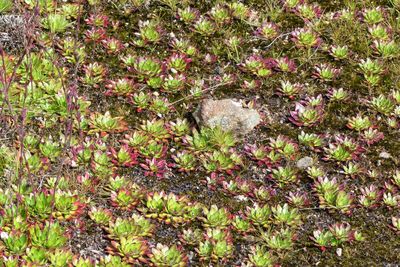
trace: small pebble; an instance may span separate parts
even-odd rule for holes
[[[381,152],[379,155],[380,158],[387,159],[391,158],[391,155],[387,152],[383,151],[385,152]]]
[[[342,254],[342,248],[337,248],[336,250],[336,254],[340,257]]]
[[[308,156],[302,158],[297,161],[296,166],[301,169],[305,169],[312,166],[314,161],[313,158],[312,158]]]
[[[243,195],[239,195],[234,197],[237,201],[242,202],[242,201],[246,201],[249,199],[245,196]]]

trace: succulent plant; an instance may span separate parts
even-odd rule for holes
[[[109,17],[105,15],[100,13],[98,14],[93,14],[93,13],[86,19],[85,20],[86,24],[90,25],[91,26],[103,28],[107,28],[110,22],[110,21]]]
[[[177,12],[177,16],[179,20],[183,21],[184,23],[189,24],[193,23],[198,17],[199,15],[199,11],[196,9],[189,6],[185,7],[187,8],[178,8]]]
[[[296,207],[304,207],[310,204],[310,201],[308,196],[307,193],[297,192],[289,192],[289,194],[287,197],[288,202],[292,205]]]
[[[225,228],[229,226],[231,222],[232,217],[227,210],[227,209],[223,208],[219,208],[215,205],[213,205],[209,208],[204,208],[203,211],[205,217],[201,217],[200,219],[205,227],[214,227]]]
[[[288,166],[284,167],[280,166],[276,169],[272,169],[272,171],[271,178],[275,181],[277,182],[280,187],[283,187],[288,184],[296,182],[298,178],[296,174],[296,172],[292,167]]]
[[[331,46],[330,51],[329,49],[329,54],[337,60],[342,60],[347,58],[349,54],[349,50],[348,46],[344,45],[345,46]]]
[[[291,117],[289,119],[291,122],[298,126],[311,126],[322,121],[324,113],[323,105],[314,106],[312,103],[308,102],[303,103],[299,102],[298,101],[295,105],[295,110],[290,112]]]
[[[371,121],[370,123],[369,117],[365,116],[363,117],[360,115],[358,115],[358,116],[350,118],[348,123],[347,126],[348,128],[353,129],[359,132],[367,129],[371,126]]]
[[[391,180],[393,183],[395,185],[399,187],[400,187],[400,170],[396,170],[394,174],[392,176],[392,180]]]
[[[122,78],[114,81],[113,80],[109,81],[109,82],[106,86],[109,90],[105,93],[108,95],[112,94],[121,95],[129,95],[133,93],[136,88],[135,83],[130,79],[126,78]]]
[[[312,238],[316,244],[318,246],[322,249],[320,250],[325,250],[327,246],[328,247],[332,245],[331,244],[333,238],[333,234],[329,231],[328,231],[317,230],[313,231],[313,236]]]
[[[203,16],[200,16],[199,19],[194,22],[194,31],[204,36],[211,36],[214,32],[215,25],[214,24],[211,20]]]
[[[106,50],[107,50],[107,53],[112,54],[116,54],[120,52],[125,48],[123,44],[119,39],[113,38],[107,38],[102,40],[101,41],[101,42]]]
[[[108,236],[112,239],[119,240],[124,237],[143,237],[150,236],[154,230],[154,225],[150,221],[146,219],[142,216],[135,214],[133,214],[131,218],[126,219],[118,218],[114,221],[109,221],[109,225],[105,228],[109,234]]]
[[[376,110],[381,113],[385,115],[389,115],[394,109],[394,103],[387,97],[381,94],[377,97],[375,97],[370,101],[370,105]]]
[[[45,219],[49,217],[51,213],[52,207],[52,196],[49,194],[42,192],[35,194],[31,194],[24,199],[25,205],[30,213],[31,216],[37,216],[42,219]]]
[[[296,208],[290,209],[287,203],[286,202],[283,206],[279,205],[275,206],[271,208],[274,217],[274,221],[279,224],[286,224],[292,226],[297,225],[302,222],[301,221],[301,217]]]
[[[166,64],[168,68],[171,72],[182,72],[186,71],[189,67],[190,62],[192,62],[193,61],[184,54],[180,54],[176,53],[174,54],[172,54],[167,60]]]
[[[387,207],[392,208],[398,207],[398,206],[400,203],[400,196],[398,195],[393,195],[392,193],[388,192],[383,194],[383,202]]]
[[[147,263],[146,259],[144,257],[147,252],[148,247],[145,241],[141,239],[134,237],[130,236],[128,237],[121,237],[119,241],[111,241],[111,245],[108,249],[112,254],[116,254],[124,258],[125,261],[132,264]]]
[[[30,239],[31,244],[35,246],[40,247],[47,249],[52,249],[59,248],[64,245],[67,241],[67,239],[64,235],[64,229],[57,223],[51,223],[47,222],[43,225],[35,224],[28,228]]]
[[[123,262],[120,256],[107,255],[107,256],[100,258],[99,266],[104,267],[113,267],[111,266],[120,267],[126,267],[130,266],[130,264]]]
[[[136,153],[132,152],[128,145],[122,145],[118,152],[113,148],[110,148],[110,156],[114,159],[110,160],[115,164],[120,166],[129,167],[133,166],[133,165],[137,164],[137,160],[136,160],[138,155]]]
[[[251,225],[249,221],[249,220],[246,219],[241,217],[242,216],[235,216],[232,222],[232,226],[233,226],[235,230],[240,232],[245,233],[249,232],[253,230]]]
[[[165,157],[166,150],[166,146],[163,145],[165,144],[155,141],[152,140],[147,143],[147,144],[140,147],[138,148],[139,152],[143,157],[147,158],[151,158],[160,159]]]
[[[210,16],[217,25],[229,24],[231,19],[231,16],[229,11],[224,4],[215,4],[217,5],[213,6],[209,12],[209,14]]]
[[[267,247],[271,248],[272,249],[280,251],[285,250],[290,250],[293,246],[294,245],[293,241],[295,237],[292,231],[288,228],[282,228],[282,229],[278,231],[264,232],[262,233],[261,237],[266,243]]]
[[[131,147],[132,147],[137,150],[139,149],[149,141],[150,137],[143,132],[141,131],[135,131],[130,135],[125,135],[125,139],[122,142],[129,145]]]
[[[62,14],[55,13],[53,14],[49,14],[46,19],[44,19],[43,23],[45,28],[49,29],[51,33],[61,33],[65,31],[67,27],[68,27],[72,24],[68,21],[67,17]]]
[[[398,57],[400,50],[399,45],[393,41],[382,41],[374,40],[373,47],[377,54],[383,58],[386,59],[392,59]]]
[[[360,190],[362,194],[359,199],[360,204],[364,206],[364,207],[371,208],[377,205],[382,195],[382,192],[374,185],[370,185],[369,187],[361,188]]]
[[[182,250],[175,245],[169,247],[160,243],[157,243],[155,247],[151,249],[150,260],[153,266],[161,267],[165,266],[172,267],[183,267],[187,265],[187,261],[188,259],[186,255],[182,252]]]
[[[260,207],[259,205],[255,203],[253,207],[247,207],[246,210],[246,215],[251,222],[255,225],[258,226],[268,227],[270,220],[271,210],[269,206],[265,205]]]
[[[256,34],[259,36],[268,40],[272,40],[274,38],[278,35],[278,26],[272,22],[264,21],[260,27],[256,30]]]
[[[106,38],[106,30],[103,28],[91,28],[87,30],[86,30],[85,34],[86,38],[85,41],[89,43],[91,42],[95,43],[99,43]]]
[[[117,191],[124,188],[129,188],[130,186],[130,184],[124,176],[120,176],[118,175],[114,177],[113,176],[109,177],[108,182],[108,184],[106,190],[109,191]],[[136,189],[139,188],[133,184],[132,187]]]
[[[358,155],[362,153],[364,149],[358,144],[353,140],[347,137],[341,138],[343,137],[336,137],[336,142],[334,143],[330,143],[328,148],[324,148],[327,153],[326,160],[332,160],[341,162],[342,161],[348,161],[353,159],[354,160],[358,158]]]
[[[32,173],[36,173],[43,167],[43,163],[38,155],[39,154],[33,154],[26,150],[24,158],[25,164],[25,166],[30,169],[28,170]]]
[[[206,129],[210,144],[215,147],[223,150],[232,147],[236,144],[237,141],[232,132],[223,130],[221,127],[213,127],[215,128]]]
[[[58,218],[64,218],[68,220],[77,217],[82,214],[83,210],[85,206],[85,200],[78,197],[76,193],[69,192],[65,192],[60,190],[56,190],[54,194],[54,204],[55,210],[53,213],[54,216]]]
[[[255,188],[254,193],[254,194],[258,201],[262,202],[262,203],[267,201],[271,199],[272,197],[276,195],[276,190],[270,187],[262,186]]]
[[[321,146],[323,145],[323,141],[322,137],[315,134],[313,134],[305,133],[303,130],[298,136],[299,143],[307,146],[312,149],[316,151],[319,151]]]
[[[126,188],[122,188],[116,191],[112,191],[111,193],[110,200],[111,198],[111,203],[113,206],[123,210],[130,210],[134,209],[139,202],[140,198],[140,193],[134,191]]]
[[[235,195],[240,193],[237,182],[233,180],[232,180],[228,182],[226,181],[222,181],[222,185],[225,190],[227,190],[228,193]]]
[[[228,3],[228,7],[229,7],[232,13],[233,17],[234,17],[240,20],[246,20],[249,15],[250,11],[249,7],[248,7],[244,4],[240,2],[231,2],[233,3]]]
[[[190,129],[190,126],[188,121],[186,118],[182,119],[181,118],[177,118],[176,121],[173,121],[169,123],[170,128],[174,136],[179,137],[181,137],[189,133]]]
[[[176,153],[176,157],[174,154],[172,157],[176,163],[176,167],[180,170],[178,171],[183,171],[188,172],[196,169],[196,161],[197,161],[194,155],[189,152],[184,151]]]
[[[318,18],[322,15],[322,11],[320,6],[316,3],[312,4],[304,3],[300,3],[296,5],[295,12],[301,17],[306,21],[310,21],[314,19]]]
[[[166,223],[173,223],[171,224],[181,223],[185,221],[184,214],[186,213],[188,206],[188,199],[185,197],[179,197],[171,193],[165,197],[164,202],[164,212],[159,215],[159,217],[163,219]]]
[[[281,87],[278,89],[281,94],[288,97],[289,99],[293,99],[303,90],[303,86],[302,85],[298,83],[292,84],[291,82],[287,81],[281,81]]]
[[[141,40],[139,41],[133,42],[137,45],[140,46],[144,45],[148,43],[157,43],[161,40],[162,36],[162,32],[163,32],[159,21],[157,20],[148,20],[146,21],[139,21],[139,31],[138,36],[140,36]]]
[[[89,217],[98,224],[103,226],[108,225],[109,221],[111,221],[112,217],[112,212],[109,210],[100,208],[92,207],[92,208],[88,213]]]
[[[277,70],[283,72],[292,73],[296,73],[297,69],[297,67],[295,62],[293,59],[289,59],[286,55],[286,57],[282,57],[277,59],[275,59],[275,65]],[[297,85],[299,84],[294,84]],[[283,85],[282,86],[283,88]]]
[[[337,88],[339,89],[333,88],[329,91],[329,96],[332,101],[339,101],[346,100],[348,97],[349,96],[347,91],[342,88]]]
[[[239,155],[233,151],[225,152],[215,150],[213,151],[215,152],[206,154],[207,158],[203,159],[203,165],[205,169],[209,172],[226,172],[231,175],[234,169],[239,169],[239,166],[242,165],[242,161],[240,155]]]
[[[275,138],[270,138],[270,145],[273,150],[282,155],[286,158],[292,160],[297,158],[298,154],[298,144],[289,138],[288,138],[284,136],[280,135]],[[271,160],[271,153],[269,156]]]
[[[232,241],[224,240],[217,240],[213,246],[213,250],[211,255],[211,259],[215,262],[225,262],[230,258],[233,256],[234,247]]]
[[[95,63],[90,63],[84,66],[84,69],[85,75],[82,79],[83,82],[88,86],[92,86],[96,88],[100,86],[98,85],[103,82],[105,78],[105,76],[107,72],[106,68],[101,64],[97,62],[93,62]]]
[[[328,64],[320,64],[314,67],[315,71],[313,74],[314,77],[324,82],[332,81],[333,80],[337,78],[340,73],[340,69],[333,68],[333,67]]]
[[[311,238],[316,244],[318,246],[324,251],[329,247],[333,247],[341,245],[346,242],[350,242],[354,240],[360,241],[363,239],[361,234],[357,231],[351,230],[351,226],[347,223],[337,223],[330,226],[327,230],[323,229],[315,230]]]
[[[203,234],[201,230],[199,229],[194,229],[194,230],[190,228],[189,229],[185,229],[183,230],[181,235],[180,236],[180,240],[185,244],[194,246],[195,245],[200,242],[203,238]]]
[[[227,262],[228,259],[232,257],[234,249],[231,235],[230,235],[228,230],[222,230],[218,228],[214,229],[211,228],[206,231],[205,237],[205,241],[200,241],[196,250],[199,254],[202,261],[210,261],[218,263],[218,262],[223,263]]]
[[[252,55],[247,58],[246,58],[244,62],[238,65],[243,69],[243,70],[252,74],[260,78],[264,78],[269,76],[272,75],[272,68],[275,64],[275,62],[271,59],[266,59],[258,55]]]
[[[213,250],[213,245],[210,240],[207,240],[199,242],[198,248],[196,250],[199,255],[201,261],[210,261],[212,252]]]
[[[386,41],[386,42],[390,40],[390,32],[392,31],[385,26],[381,24],[376,24],[378,25],[373,25],[367,28],[370,35],[373,39],[376,39],[373,41]]]
[[[362,15],[363,13],[363,19],[366,23],[371,24],[376,24],[381,22],[385,19],[384,18],[382,11],[380,7],[375,7],[377,8],[364,9]]]
[[[28,237],[26,233],[23,233],[18,231],[14,231],[9,233],[1,231],[0,235],[1,233],[1,238],[4,245],[7,250],[14,254],[19,255],[23,253],[26,249],[28,245]]]
[[[95,151],[93,159],[91,163],[92,171],[99,177],[105,177],[113,174],[112,162],[111,161],[107,154],[100,151]]]
[[[319,46],[321,42],[321,40],[314,32],[309,29],[304,28],[300,28],[292,32],[292,40],[295,44],[295,45],[299,47],[303,47],[308,49]]]
[[[157,193],[159,192],[154,192],[156,193],[147,194],[146,200],[145,203],[145,207],[144,209],[147,215],[147,217],[153,218],[157,218],[163,209],[164,207],[164,199],[165,193],[163,192]]]
[[[159,61],[155,59],[148,57],[136,57],[138,58],[132,60],[132,67],[129,66],[129,70],[132,70],[137,76],[140,82],[141,81],[146,80],[155,77],[161,73],[163,71],[163,67]],[[127,58],[124,60],[128,63],[130,63]]]
[[[320,201],[320,206],[325,207],[337,209],[345,213],[349,213],[352,206],[353,201],[353,197],[348,193],[344,190],[342,185],[339,185],[336,178],[330,180],[326,177],[321,177],[315,182],[314,186]]]
[[[178,51],[189,56],[195,56],[197,51],[197,48],[192,45],[188,40],[184,39],[173,38],[173,39],[170,44],[174,50]]]
[[[140,165],[145,171],[145,175],[148,176],[154,176],[159,178],[163,178],[165,173],[167,170],[166,169],[167,165],[165,160],[158,160],[155,158],[151,158],[153,159],[147,159],[146,158],[145,163],[141,163]]]
[[[64,249],[57,249],[53,251],[49,253],[48,253],[47,257],[53,266],[55,266],[59,267],[64,266],[69,263],[71,263],[73,256],[71,251]]]
[[[206,129],[207,128],[201,128],[200,132],[195,129],[192,130],[192,135],[186,135],[184,141],[185,143],[189,145],[190,148],[196,151],[210,151],[211,149],[209,133]]]
[[[263,164],[268,165],[269,161],[268,154],[268,148],[264,146],[260,146],[247,144],[244,148],[245,149],[245,153],[253,160],[255,160],[258,164],[260,166],[265,165]]]
[[[103,114],[99,113],[92,113],[90,121],[91,131],[90,129],[89,133],[102,132],[115,132],[124,131],[126,128],[126,124],[123,119],[122,117],[112,117],[109,111],[107,111],[107,112]]]
[[[256,246],[251,247],[251,250],[249,255],[248,255],[250,266],[259,267],[270,267],[274,265],[274,258],[265,246],[260,245],[256,245]]]
[[[155,139],[157,140],[161,140],[166,139],[170,137],[167,127],[164,121],[162,120],[154,120],[156,119],[149,121],[144,121],[140,128]]]

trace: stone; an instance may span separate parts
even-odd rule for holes
[[[336,250],[336,254],[340,257],[342,256],[342,248],[337,248]]]
[[[255,109],[243,108],[242,104],[231,99],[214,100],[212,99],[204,99],[193,114],[193,115],[198,125],[209,127],[220,127],[226,131],[232,131],[237,136],[242,136],[253,130],[261,121],[260,114]]]
[[[305,169],[314,165],[313,164],[314,161],[312,157],[307,156],[302,158],[297,161],[296,166],[301,169]]]
[[[380,153],[379,156],[380,158],[387,159],[391,158],[391,155],[387,152],[384,151]]]

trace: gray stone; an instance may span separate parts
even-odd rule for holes
[[[314,162],[313,158],[312,158],[308,156],[302,158],[297,161],[296,166],[301,169],[305,169],[309,167],[313,166],[313,162]]]
[[[242,104],[231,99],[214,100],[210,99],[205,99],[200,104],[197,109],[193,114],[196,121],[200,126],[213,127],[219,126],[226,131],[232,131],[237,136],[242,136],[248,133],[261,122],[261,118],[259,114],[255,109],[243,108]]]

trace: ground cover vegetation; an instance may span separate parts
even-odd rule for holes
[[[0,266],[20,266],[156,266],[160,267],[211,266],[265,267],[272,266],[393,266],[400,263],[400,39],[400,0],[374,1],[341,0],[329,1],[277,0],[222,1],[160,0],[0,0]],[[262,123],[244,136],[217,126],[212,128],[199,126],[192,116],[201,99],[236,98],[245,107],[256,109],[261,115]]]

